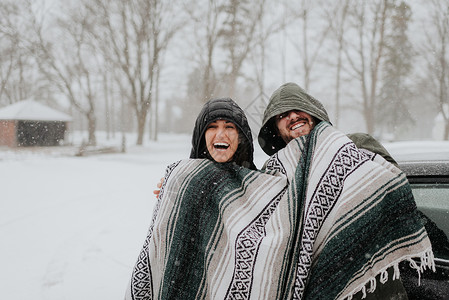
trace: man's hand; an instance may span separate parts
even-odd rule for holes
[[[159,180],[161,181],[157,184],[157,188],[159,188],[153,191],[153,192],[156,196],[156,198],[158,198],[160,193],[160,190],[162,186],[164,179],[164,177],[163,177]]]

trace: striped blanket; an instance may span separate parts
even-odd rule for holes
[[[419,272],[427,267],[434,268],[431,246],[425,230],[416,215],[416,206],[407,179],[401,171],[377,155],[359,149],[344,135],[323,121],[307,136],[296,139],[270,158],[264,171],[253,171],[230,163],[220,164],[205,160],[182,160],[168,167],[165,179],[146,240],[134,269],[126,295],[127,299],[349,299],[358,291],[371,292],[383,282],[376,282],[376,274],[386,282],[387,269],[394,267],[394,278],[399,276],[398,263],[407,259]]]

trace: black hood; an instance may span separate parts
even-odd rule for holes
[[[254,150],[251,130],[244,112],[231,98],[220,98],[218,99],[212,99],[205,103],[196,120],[192,138],[192,146],[190,158],[210,158],[205,143],[204,135],[208,125],[217,120],[226,120],[235,124],[239,133],[239,145],[233,160],[239,165],[253,169],[256,169],[253,160],[253,156]]]

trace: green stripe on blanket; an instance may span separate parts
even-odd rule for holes
[[[339,221],[343,223],[326,243],[314,264],[309,281],[317,284],[309,284],[306,294],[306,298],[319,299],[323,293],[332,299],[349,284],[367,273],[370,278],[375,277],[379,271],[386,270],[381,268],[373,269],[373,265],[387,259],[393,253],[399,251],[407,251],[406,247],[416,242],[421,242],[420,234],[423,229],[421,224],[415,216],[416,208],[409,194],[404,192],[408,190],[408,184],[404,184],[378,197],[364,200],[365,207],[356,214]],[[390,259],[389,267],[398,263]],[[350,241],[350,245],[345,244]]]
[[[166,177],[145,243],[134,269],[131,281],[126,295],[126,299],[345,299],[360,291],[371,292],[385,281],[386,270],[393,267],[398,277],[398,262],[417,258],[420,263],[416,268],[433,267],[431,247],[426,233],[416,214],[416,208],[409,184],[401,171],[373,153],[357,149],[347,137],[322,121],[309,136],[296,139],[269,159],[265,172],[248,170],[232,163],[220,164],[205,160],[183,160],[167,168]],[[374,280],[380,274],[380,283]]]
[[[177,217],[173,223],[173,231],[172,240],[167,258],[164,281],[160,293],[161,299],[192,299],[202,285],[202,279],[204,275],[204,264],[207,260],[207,249],[214,247],[210,244],[222,233],[220,209],[223,204],[229,205],[233,200],[233,195],[240,192],[241,184],[249,170],[237,167],[230,164],[210,164],[199,173],[195,175],[186,183],[180,187],[183,191],[182,197],[176,197],[174,205],[180,208],[177,213]]]

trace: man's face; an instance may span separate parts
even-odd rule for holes
[[[309,134],[315,125],[312,116],[307,113],[297,110],[292,110],[276,116],[276,121],[275,121],[279,134],[284,141],[288,144],[292,140],[298,137]]]

